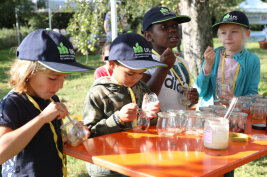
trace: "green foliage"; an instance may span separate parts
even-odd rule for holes
[[[74,42],[78,47],[80,52],[86,55],[89,53],[88,49],[93,50],[95,45],[103,38],[105,34],[104,29],[104,22],[105,14],[110,11],[109,0],[99,0],[95,2],[91,1],[86,1],[74,0],[77,4],[77,8],[73,17],[70,21],[69,25],[67,29],[68,33],[74,38]],[[145,1],[141,0],[133,1],[122,0],[117,5],[117,12],[118,32],[121,33],[128,31],[139,32],[140,34],[141,30],[142,20],[144,13],[152,7],[154,7],[159,4],[160,4],[161,0],[149,0]],[[90,45],[89,46],[88,41],[90,41]]]
[[[49,23],[48,14],[47,12],[41,12],[39,13],[33,14],[33,15],[29,20],[29,26],[34,29],[46,28],[49,27]]]

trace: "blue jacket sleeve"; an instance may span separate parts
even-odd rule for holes
[[[252,74],[250,78],[251,78],[251,81],[245,94],[244,92],[245,97],[246,96],[248,96],[252,94],[258,94],[258,87],[260,80],[260,62],[259,58],[255,55],[254,54],[255,58],[254,56],[252,63],[251,62],[252,70],[251,74]]]
[[[194,85],[194,87],[196,87],[198,91],[199,95],[199,97],[202,97],[206,95],[209,87],[210,87],[211,74],[207,75],[204,75],[203,69],[205,64],[205,60],[204,62],[201,69],[200,74],[198,76]]]

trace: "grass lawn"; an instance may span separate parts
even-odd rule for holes
[[[89,89],[93,82],[93,71],[89,71],[91,72],[76,74],[72,74],[68,76],[64,84],[64,88],[59,91],[57,95],[60,97],[61,101],[66,104],[71,115],[81,114],[83,105],[84,99]],[[0,69],[0,98],[2,99],[10,89],[7,84],[8,80],[8,76],[7,73],[16,54],[8,49],[2,49],[0,52],[0,60],[1,64]],[[240,167],[235,170],[235,176],[241,177],[252,176],[267,176],[267,155],[254,161]],[[247,45],[247,49],[252,52],[259,56],[261,60],[261,81],[259,87],[259,93],[263,93],[267,91],[267,50],[263,50],[259,48],[259,44],[255,42],[249,42]],[[68,157],[68,172],[70,177],[81,177],[88,176],[85,166],[83,161]],[[103,64],[101,61],[99,56],[95,55],[89,56],[87,65],[95,68]],[[85,56],[78,56],[77,60],[85,64],[86,58]],[[216,48],[219,44],[218,39],[215,39],[214,44]]]

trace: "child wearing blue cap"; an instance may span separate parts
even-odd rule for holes
[[[179,28],[178,24],[188,22],[191,20],[190,17],[182,15],[178,16],[173,12],[166,7],[154,7],[149,10],[143,17],[143,33],[145,38],[151,43],[153,47],[152,51],[153,55],[153,59],[160,61],[168,65],[167,67],[163,68],[156,68],[148,69],[144,74],[142,80],[148,85],[151,90],[157,94],[161,103],[161,108],[164,112],[169,109],[186,109],[185,105],[181,104],[180,99],[182,96],[184,90],[183,87],[191,87],[191,80],[187,62],[173,53],[172,48],[176,47],[180,39],[179,32],[178,28]],[[189,95],[188,99],[190,99],[192,104],[196,104],[198,101],[198,94],[197,89],[193,88],[188,93]]]
[[[146,40],[146,39],[139,35],[134,33],[127,33],[117,37],[111,44],[108,60],[114,63],[113,73],[111,77],[102,77],[96,80],[87,95],[85,101],[83,111],[83,120],[85,125],[87,125],[91,133],[91,137],[99,136],[133,128],[137,118],[138,108],[141,108],[144,95],[151,92],[147,86],[140,79],[142,78],[143,74],[148,68],[167,66],[160,62],[153,60],[152,57],[150,44]],[[87,163],[87,169],[90,176],[121,176],[114,172],[89,163]],[[151,105],[147,118],[151,119],[151,124],[155,124],[156,120],[155,117],[160,108],[159,102]]]
[[[230,86],[230,90],[229,95],[242,96],[247,96],[258,93],[258,85],[260,81],[260,61],[258,57],[254,54],[250,52],[245,49],[245,44],[249,37],[250,36],[249,23],[248,19],[245,14],[239,11],[232,11],[224,15],[219,22],[213,25],[213,29],[218,30],[217,34],[221,41],[223,46],[213,49],[212,47],[208,47],[204,53],[205,60],[202,67],[201,71],[195,83],[202,98],[198,106],[204,106],[213,105],[215,96],[215,90],[217,83],[227,84]]]
[[[65,105],[59,102],[59,98],[55,95],[63,86],[64,81],[68,73],[88,71],[93,69],[76,62],[73,48],[70,42],[60,34],[56,32],[40,29],[33,32],[26,36],[20,45],[17,51],[17,58],[11,68],[9,84],[14,88],[1,100],[0,107],[0,164],[2,164],[2,177],[13,176],[41,176],[45,177],[50,176],[66,176],[66,159],[63,153],[63,143],[60,128],[62,119],[69,114]]]

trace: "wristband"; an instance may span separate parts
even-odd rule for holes
[[[123,126],[124,122],[122,120],[117,117],[115,113],[113,114],[113,118],[115,122],[119,127],[124,128],[124,124]]]

